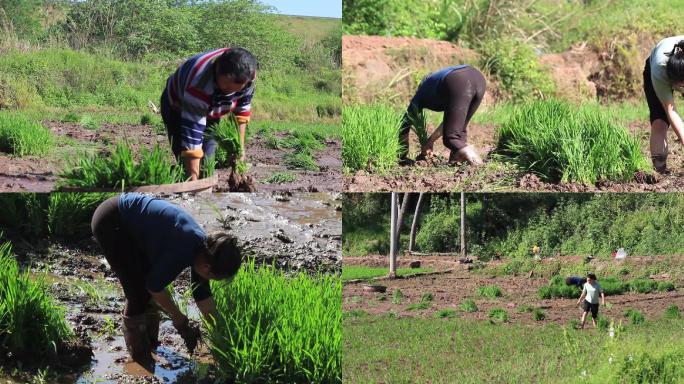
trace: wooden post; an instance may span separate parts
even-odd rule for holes
[[[397,216],[398,212],[397,201],[397,193],[392,191],[391,196],[391,217],[390,240],[390,259],[389,278],[396,278],[396,266],[397,246],[398,248],[396,232],[397,226]]]
[[[424,192],[420,192],[416,205],[412,222],[409,241],[409,252],[412,252],[415,244],[416,229],[419,218],[421,205],[424,197]]]
[[[466,232],[466,208],[465,195],[463,191],[461,192],[460,203],[460,233],[461,255],[463,258],[467,258]]]

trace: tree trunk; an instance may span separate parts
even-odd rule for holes
[[[415,244],[416,229],[420,214],[420,210],[422,202],[424,197],[424,193],[420,192],[416,205],[410,232],[409,247],[409,252],[412,252]]]
[[[461,192],[460,201],[460,231],[461,255],[463,258],[467,257],[466,232],[466,207],[465,196],[464,192]]]
[[[397,193],[392,191],[391,196],[391,217],[390,240],[390,259],[389,278],[396,278],[396,263],[397,241],[396,233],[397,221]]]

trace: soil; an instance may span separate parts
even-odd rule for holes
[[[32,157],[13,157],[0,153],[0,192],[48,192],[54,190],[60,171],[67,163],[66,159],[85,151],[99,149],[126,139],[136,152],[141,148],[152,148],[156,143],[162,148],[168,148],[168,140],[166,134],[157,134],[152,125],[143,125],[102,123],[98,130],[89,130],[77,123],[46,120],[42,123],[58,138],[55,153],[48,158]],[[283,164],[283,157],[289,150],[274,150],[266,147],[264,139],[256,135],[247,145],[249,169],[246,176],[253,179],[257,191],[285,191],[332,192],[340,190],[341,170],[341,140],[332,138],[326,142],[326,148],[316,154],[316,160],[320,168],[320,172],[314,172],[296,169],[287,169]],[[264,181],[277,172],[287,172],[296,175],[297,180],[291,183],[275,184],[268,184]],[[230,169],[216,169],[220,181],[214,191],[225,192],[230,190]],[[249,191],[244,186],[237,191]]]
[[[423,265],[436,270],[453,270],[449,273],[418,276],[391,280],[385,279],[373,282],[387,287],[385,300],[381,300],[382,294],[364,291],[364,283],[345,283],[343,287],[343,312],[359,310],[372,314],[381,314],[393,312],[399,316],[426,317],[433,317],[439,309],[455,309],[459,318],[467,319],[488,320],[488,312],[494,308],[503,308],[509,313],[509,323],[543,325],[551,322],[566,326],[570,321],[579,319],[581,311],[576,304],[577,299],[538,299],[538,288],[548,284],[548,278],[508,277],[490,277],[485,274],[468,271],[467,265],[459,264],[456,259],[440,256],[419,257]],[[660,317],[671,304],[684,308],[684,292],[681,288],[675,291],[644,294],[630,293],[619,295],[607,296],[606,301],[614,306],[610,309],[604,306],[600,306],[600,314],[628,323],[627,319],[623,318],[624,311],[630,308],[643,312],[647,319]],[[374,266],[387,266],[387,257],[372,256],[370,257],[345,257],[345,264],[370,264]],[[504,296],[496,299],[480,298],[476,292],[477,288],[484,285],[496,285],[504,291]],[[407,310],[408,304],[419,303],[424,293],[432,293],[433,299],[430,308],[423,310]],[[543,321],[535,321],[530,312],[518,312],[517,308],[522,306],[543,309],[546,316]],[[467,299],[474,299],[479,311],[472,313],[466,313],[459,310],[458,305]],[[391,298],[395,290],[401,290],[403,297],[401,304],[393,304]],[[636,265],[653,263],[653,258],[634,258],[630,262]],[[564,259],[567,262],[578,262],[580,257]],[[406,257],[399,265],[417,259]],[[616,263],[613,261],[601,261],[605,263]],[[662,275],[653,277],[661,279]]]
[[[168,318],[163,320],[160,329],[161,346],[156,350],[154,376],[138,365],[127,361],[127,353],[121,330],[120,315],[124,306],[124,298],[118,282],[93,239],[84,239],[76,241],[40,240],[28,242],[7,231],[4,236],[12,241],[14,251],[22,265],[29,266],[34,270],[50,270],[47,280],[52,294],[67,309],[67,319],[78,337],[78,348],[72,347],[61,361],[61,369],[50,369],[54,376],[50,382],[67,383],[111,383],[213,383],[216,379],[216,371],[208,347],[204,344],[190,357]],[[187,210],[207,232],[226,231],[238,236],[246,255],[256,257],[258,263],[268,263],[292,271],[316,272],[320,271],[339,272],[341,267],[341,203],[338,195],[325,193],[288,195],[231,193],[227,194],[174,195],[166,198]],[[29,376],[26,365],[15,361],[12,365],[3,365],[5,373],[18,368],[14,378],[24,382]],[[182,295],[190,286],[190,274],[187,270],[174,281],[175,292]],[[93,285],[102,297],[95,301],[74,283],[77,281]],[[200,317],[192,300],[187,309],[190,317]],[[209,372],[199,376],[198,371]]]

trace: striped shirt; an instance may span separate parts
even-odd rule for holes
[[[215,82],[214,64],[217,58],[231,48],[222,48],[212,51],[198,54],[188,59],[168,78],[166,87],[168,100],[172,107],[181,110],[181,147],[187,150],[193,150],[202,149],[204,132],[207,118],[217,119],[229,113],[234,113],[239,123],[248,123],[251,113],[251,103],[254,93],[254,78],[249,82],[243,90],[228,94],[222,93]]]

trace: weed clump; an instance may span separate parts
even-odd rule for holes
[[[502,291],[498,286],[494,285],[485,285],[487,286],[482,286],[477,288],[477,292],[480,296],[492,299],[494,299],[503,295]]]
[[[676,305],[672,305],[666,309],[664,314],[666,318],[671,319],[679,319],[683,316],[681,316],[680,308]]]
[[[624,317],[628,318],[630,321],[631,325],[636,325],[644,323],[645,319],[645,318],[642,312],[632,309],[627,309],[624,313]]]
[[[456,310],[446,308],[448,309],[442,309],[438,311],[435,313],[435,317],[440,318],[454,318],[458,315],[457,314]]]
[[[50,152],[54,145],[54,139],[50,131],[39,123],[33,121],[23,116],[13,113],[8,113],[0,112],[0,152],[3,152],[18,156],[27,156],[32,155],[37,156],[44,155]]]
[[[209,324],[209,344],[219,372],[224,378],[241,382],[341,382],[341,280],[334,275],[319,275],[314,277],[301,273],[289,277],[283,272],[268,266],[256,267],[252,261],[244,265],[232,282],[219,282],[212,285],[218,314],[215,325]]]
[[[492,324],[495,324],[508,322],[509,318],[508,314],[504,309],[500,308],[494,308],[489,312],[488,316]]]
[[[401,302],[404,296],[400,289],[397,289],[393,291],[392,296],[392,303],[395,304],[401,304]]]
[[[625,357],[618,374],[618,382],[625,383],[671,383],[680,382],[684,377],[684,365],[680,364],[684,358],[684,354],[680,351],[665,352],[659,356],[656,354],[648,352],[642,352],[634,356],[630,354]]]
[[[542,309],[538,308],[537,308],[532,311],[532,313],[533,319],[536,321],[541,321],[545,319],[545,313]]]
[[[263,182],[270,184],[280,184],[294,182],[297,180],[297,176],[295,174],[287,172],[278,172],[273,174]]]
[[[461,311],[470,313],[478,311],[478,308],[474,300],[470,299],[466,299],[466,300],[462,302],[459,306],[459,308]]]
[[[602,180],[615,180],[624,181],[632,179],[636,172],[647,170],[650,166],[645,156],[641,153],[639,141],[624,128],[613,123],[596,108],[584,107],[577,108],[565,102],[553,100],[535,102],[521,106],[507,122],[502,125],[498,133],[497,150],[509,157],[522,168],[534,172],[547,181],[566,183],[570,182],[592,184]]]
[[[343,128],[343,145],[342,152],[343,166],[346,172],[352,172],[360,170],[384,172],[396,166],[401,148],[399,141],[399,136],[401,117],[392,107],[380,105],[353,105],[344,107],[342,114]]]

